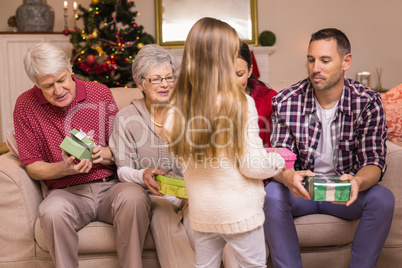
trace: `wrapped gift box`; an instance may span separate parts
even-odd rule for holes
[[[70,131],[71,137],[66,137],[60,145],[60,147],[70,155],[74,156],[75,158],[79,160],[86,159],[93,160],[91,156],[95,145],[94,145],[93,141],[88,138],[84,132],[73,129],[74,130]]]
[[[162,190],[158,191],[165,195],[175,196],[177,197],[184,198],[188,198],[185,186],[184,179],[180,177],[168,176],[157,175],[155,179],[161,185],[161,189]]]
[[[86,133],[81,130],[79,131],[75,129],[74,129],[70,131],[71,137],[74,141],[78,143],[82,146],[86,148],[88,150],[92,152],[94,148],[94,143],[86,134]]]
[[[265,149],[268,151],[266,152],[272,152],[276,151],[278,153],[284,158],[285,162],[285,166],[287,169],[292,168],[296,159],[296,154],[293,153],[293,152],[286,148],[275,148],[269,147]]]
[[[337,175],[329,176],[318,175],[311,177],[306,177],[304,183],[305,181],[305,186],[310,195],[314,201],[330,201],[345,202],[350,200],[351,183],[347,181],[341,181]]]

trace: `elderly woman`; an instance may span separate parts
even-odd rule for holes
[[[115,157],[115,161],[118,168],[118,176],[121,181],[136,183],[141,185],[148,190],[151,200],[150,230],[154,239],[161,267],[193,267],[195,255],[190,238],[188,234],[189,230],[187,218],[187,202],[171,196],[164,196],[159,192],[160,186],[154,179],[155,175],[173,174],[177,176],[183,176],[181,166],[168,151],[165,138],[163,132],[164,120],[168,102],[176,80],[173,56],[160,46],[151,44],[143,47],[137,55],[132,66],[133,78],[144,95],[144,99],[135,99],[129,106],[122,109],[116,116],[110,142],[110,147]]]

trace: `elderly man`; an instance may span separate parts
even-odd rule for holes
[[[142,267],[141,254],[149,222],[150,200],[147,194],[140,185],[129,183],[118,183],[111,151],[108,146],[108,142],[114,117],[118,110],[109,88],[101,84],[81,81],[73,77],[70,62],[62,50],[49,44],[42,43],[29,50],[24,59],[26,73],[35,86],[21,95],[17,100],[14,112],[14,125],[21,162],[32,179],[42,181],[50,188],[39,208],[39,216],[50,254],[56,267],[78,267],[78,237],[76,232],[92,221],[100,221],[112,224],[115,231],[118,259],[120,267]],[[77,160],[74,156],[70,156],[58,146],[73,128],[89,133],[96,145],[92,153],[93,162],[87,159]]]

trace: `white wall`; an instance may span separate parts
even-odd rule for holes
[[[271,57],[270,68],[271,72],[270,79],[275,82],[286,80],[292,80],[296,81],[306,77],[306,54],[308,42],[311,34],[317,30],[327,27],[337,27],[346,33],[351,42],[353,59],[351,67],[347,73],[347,76],[355,79],[358,72],[363,71],[368,71],[372,73],[371,85],[375,87],[377,83],[375,72],[376,67],[383,68],[382,84],[384,88],[392,88],[402,82],[402,21],[400,17],[402,9],[402,0],[387,0],[383,1],[373,0],[343,0],[331,1],[309,0],[294,1],[290,0],[258,0],[259,13],[259,31],[267,29],[271,30],[277,34],[276,52]]]
[[[377,84],[375,73],[375,67],[383,67],[383,88],[391,88],[402,82],[402,21],[399,16],[402,11],[402,0],[352,0],[323,1],[317,0],[258,0],[258,31],[271,30],[276,34],[277,40],[275,45],[276,50],[270,57],[270,83],[276,84],[282,82],[295,82],[306,77],[306,53],[310,34],[324,27],[336,27],[344,31],[348,36],[352,45],[353,63],[346,76],[355,78],[358,71],[368,71],[372,73],[371,83],[374,88]],[[154,0],[133,0],[140,14],[136,21],[145,27],[145,31],[155,36],[155,21]],[[8,31],[7,19],[14,14],[18,6],[22,4],[22,0],[14,1],[3,1],[0,11],[0,31]],[[63,5],[63,0],[47,0],[48,4],[55,9],[55,26],[54,31],[60,31],[64,30]],[[71,29],[73,24],[72,13],[72,5],[73,1],[69,0],[69,24]],[[89,6],[92,0],[76,0],[85,7]]]

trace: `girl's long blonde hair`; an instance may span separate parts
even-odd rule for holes
[[[239,38],[237,32],[225,22],[212,18],[202,18],[193,25],[186,39],[179,77],[170,101],[174,109],[172,120],[173,125],[168,134],[171,145],[170,149],[176,157],[200,159],[200,157],[215,157],[222,152],[228,155],[242,154],[243,148],[244,128],[247,118],[247,102],[244,90],[237,80],[234,67],[235,60],[238,56],[239,44]]]

